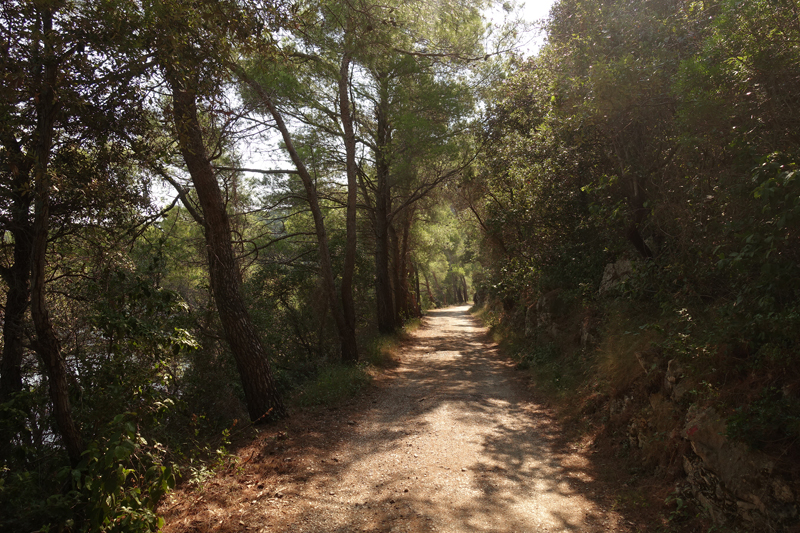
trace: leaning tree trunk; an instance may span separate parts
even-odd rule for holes
[[[259,94],[272,115],[283,138],[285,146],[294,164],[306,192],[306,198],[314,222],[319,254],[320,269],[322,285],[329,303],[339,337],[342,360],[348,360],[351,349],[356,343],[354,331],[348,328],[341,300],[337,297],[328,239],[323,216],[313,178],[294,147],[291,135],[279,111],[269,97],[260,86],[248,78],[240,70],[238,74],[244,78]]]
[[[212,292],[223,328],[225,338],[232,351],[244,390],[249,415],[252,421],[259,422],[282,417],[287,414],[274,383],[267,355],[241,296],[239,269],[232,249],[230,223],[220,189],[206,149],[197,113],[196,96],[192,88],[188,87],[173,75],[169,80],[172,87],[174,117],[179,146],[196,191],[202,210]]]
[[[342,301],[337,295],[327,234],[316,188],[312,177],[295,147],[291,135],[281,113],[275,105],[266,90],[240,67],[231,63],[232,70],[259,95],[262,102],[270,112],[283,139],[285,147],[297,171],[306,192],[306,199],[313,218],[317,240],[322,284],[333,316],[340,342],[342,360],[347,361],[357,360],[355,329],[349,327]]]
[[[46,271],[46,256],[49,227],[51,186],[48,167],[51,152],[55,119],[58,108],[55,88],[58,72],[58,63],[53,56],[51,46],[48,41],[52,34],[52,11],[43,10],[42,19],[45,55],[49,60],[45,61],[37,108],[37,131],[34,171],[35,193],[33,230],[31,248],[31,313],[36,335],[36,349],[43,361],[47,373],[49,392],[56,423],[72,465],[76,466],[80,461],[83,449],[81,437],[72,417],[67,378],[66,366],[61,353],[59,341],[51,321],[45,295]]]
[[[33,271],[31,289],[31,312],[36,334],[36,350],[44,363],[48,379],[49,393],[57,426],[62,438],[71,463],[75,467],[81,459],[83,448],[80,434],[73,421],[69,395],[66,366],[61,353],[59,341],[52,324],[46,302],[44,286],[46,278],[45,271],[49,221],[49,186],[37,184],[37,197],[35,211],[33,253]]]

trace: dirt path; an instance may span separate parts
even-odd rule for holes
[[[496,532],[627,531],[619,514],[605,511],[603,496],[591,494],[592,479],[579,457],[558,449],[559,430],[546,411],[534,402],[522,379],[487,340],[485,332],[463,307],[432,311],[401,352],[399,365],[378,382],[371,392],[351,406],[338,411],[320,412],[294,421],[286,432],[263,437],[255,446],[240,453],[246,464],[233,474],[234,484],[217,479],[200,495],[187,495],[194,505],[176,505],[167,514],[167,531],[243,530],[301,532],[428,532]]]

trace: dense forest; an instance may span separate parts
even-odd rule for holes
[[[689,499],[719,522],[737,520],[774,530],[796,522],[800,456],[800,378],[796,363],[800,330],[800,5],[794,0],[558,0],[542,25],[547,39],[536,55],[526,58],[516,50],[525,29],[512,5],[466,0],[423,2],[220,0],[0,0],[0,298],[2,325],[0,383],[0,529],[11,531],[154,531],[160,527],[156,504],[179,481],[205,476],[235,428],[290,417],[293,409],[357,391],[381,356],[380,345],[432,308],[471,300],[519,364],[554,398],[566,399],[597,425],[627,453],[639,454],[656,476],[689,483],[671,497],[679,521]],[[722,456],[755,466],[732,472]],[[507,15],[503,22],[490,22],[490,7]]]

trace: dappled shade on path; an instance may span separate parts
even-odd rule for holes
[[[486,331],[478,326],[464,307],[433,311],[402,353],[401,364],[389,386],[381,392],[372,408],[356,423],[348,446],[343,448],[334,471],[311,482],[307,492],[311,509],[294,524],[295,531],[588,531],[605,520],[602,513],[573,486],[579,480],[567,474],[549,448],[553,424],[536,405],[524,399],[526,391],[515,379],[507,362],[497,357],[496,347],[486,342]]]
[[[342,424],[343,430],[332,441],[311,429],[299,445],[315,451],[297,450],[297,456],[289,457],[294,473],[278,487],[266,487],[267,498],[255,499],[241,515],[240,525],[253,530],[307,532],[396,531],[559,532],[626,531],[618,514],[604,511],[601,497],[592,494],[593,476],[577,461],[561,462],[558,426],[541,406],[532,401],[525,380],[498,351],[464,307],[432,311],[402,348],[397,366],[377,384]],[[326,444],[313,443],[317,437]]]

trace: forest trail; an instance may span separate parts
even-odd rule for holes
[[[166,504],[167,532],[187,531],[378,532],[562,532],[627,531],[627,523],[615,512],[605,510],[609,502],[593,479],[585,458],[564,446],[559,427],[545,408],[533,401],[525,380],[488,340],[486,332],[463,306],[431,311],[401,349],[397,366],[381,377],[369,392],[349,406],[294,417],[285,432],[274,432],[239,452],[243,462],[226,478],[213,480],[199,492],[176,495],[178,503]]]

